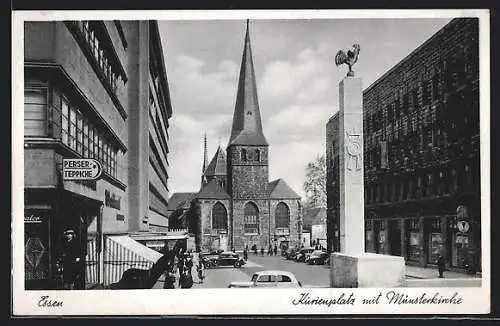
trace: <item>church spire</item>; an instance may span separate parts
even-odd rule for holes
[[[240,71],[239,81],[235,107],[233,118],[232,131],[228,146],[233,145],[268,145],[265,137],[263,133],[257,93],[256,81],[253,63],[249,31],[249,22],[247,19],[246,26],[246,31]]]
[[[204,134],[204,151],[203,158],[202,177],[202,185],[206,181],[205,174],[208,164],[207,149],[207,140],[206,131]]]

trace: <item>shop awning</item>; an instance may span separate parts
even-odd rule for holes
[[[126,249],[136,254],[140,257],[144,259],[152,262],[156,262],[162,255],[158,252],[149,248],[138,242],[129,236],[127,235],[122,235],[118,236],[110,236],[107,238],[125,249]]]
[[[134,235],[132,236],[134,240],[141,241],[145,241],[166,240],[179,240],[188,239],[190,235],[186,234],[168,234],[148,235]]]

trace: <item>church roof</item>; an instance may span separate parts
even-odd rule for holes
[[[272,199],[300,199],[300,196],[282,179],[278,179],[269,183],[270,197]]]
[[[209,183],[204,186],[203,187],[197,195],[196,197],[200,199],[230,199],[230,197],[227,193],[219,184],[216,179],[212,179]]]
[[[197,193],[191,192],[180,192],[172,194],[172,195],[168,201],[168,210],[173,211],[188,203],[193,199],[196,194]]]
[[[227,171],[226,166],[226,157],[222,148],[219,146],[214,156],[208,166],[204,172],[205,176],[226,175]]]
[[[233,145],[268,145],[267,141],[263,133],[257,93],[256,80],[253,63],[248,24],[247,20],[247,25],[238,86],[235,108],[233,118],[232,131],[228,146]]]

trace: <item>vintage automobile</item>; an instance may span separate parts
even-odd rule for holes
[[[294,260],[296,255],[298,252],[299,251],[295,248],[288,248],[285,253],[285,259],[290,260]]]
[[[326,262],[329,256],[327,252],[323,250],[315,250],[307,257],[306,262],[307,264],[312,265],[321,265],[326,264]]]
[[[266,270],[254,273],[250,281],[245,281],[231,282],[228,287],[231,288],[292,288],[298,288],[303,286],[292,273],[286,271],[272,270]]]
[[[302,248],[298,253],[295,258],[295,261],[300,262],[305,262],[307,256],[312,253],[315,249],[311,247],[309,248]]]
[[[211,267],[228,266],[233,266],[237,268],[239,268],[244,265],[246,263],[244,259],[240,258],[238,254],[233,252],[221,252],[216,256],[208,256],[210,257]]]

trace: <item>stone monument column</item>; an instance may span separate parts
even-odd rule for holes
[[[350,254],[357,254],[365,252],[364,210],[364,188],[363,165],[363,110],[362,87],[361,79],[348,75],[339,84],[339,139],[340,199],[340,252]]]
[[[364,189],[363,140],[363,100],[361,79],[355,77],[351,67],[357,62],[360,48],[356,43],[351,51],[339,51],[335,57],[336,65],[347,64],[349,68],[348,75],[339,83],[339,126],[338,130],[339,162],[338,166],[340,178],[339,204],[340,252],[331,254],[330,261],[330,286],[338,288],[365,287],[398,287],[404,285],[405,271],[405,263],[403,257],[369,253],[365,253]]]

